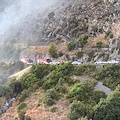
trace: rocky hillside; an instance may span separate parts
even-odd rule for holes
[[[56,2],[53,6],[52,6],[48,8],[44,11],[38,10],[34,11],[27,16],[16,26],[11,27],[4,35],[5,37],[1,36],[4,41],[12,40],[15,43],[20,43],[30,45],[47,45],[52,42],[58,44],[64,41],[67,43],[67,42],[72,41],[75,45],[76,49],[80,48],[78,40],[80,36],[84,35],[88,35],[88,39],[87,42],[84,47],[84,51],[79,51],[83,53],[84,53],[82,59],[84,59],[87,61],[91,61],[91,60],[95,61],[100,60],[108,60],[115,59],[119,58],[119,34],[120,30],[119,19],[119,8],[120,4],[119,1],[109,0],[85,0],[87,1],[81,0],[64,0]],[[97,49],[97,43],[99,44],[99,42],[102,42],[102,47],[106,49]],[[77,57],[77,53],[75,53],[77,58],[78,59],[82,57]],[[92,48],[92,49],[88,49],[88,48]]]
[[[26,17],[16,26],[11,27],[9,34],[9,39],[15,39],[16,42],[21,42],[29,40],[36,41],[40,41],[44,39],[44,41],[56,40],[57,37],[61,35],[62,39],[69,40],[73,40],[79,36],[76,36],[84,33],[88,33],[91,36],[96,36],[101,33],[107,31],[111,26],[111,25],[116,18],[114,3],[109,2],[105,2],[102,0],[93,0],[95,1],[89,0],[85,0],[87,1],[81,0],[67,0],[59,2],[42,12],[38,10],[34,11]],[[92,25],[96,25],[100,30],[96,33],[94,33],[96,32],[91,30]],[[50,12],[54,12],[55,15],[54,15],[50,17],[48,16]],[[8,33],[9,32],[5,33],[8,34]]]

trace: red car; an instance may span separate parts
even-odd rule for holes
[[[47,64],[51,62],[51,59],[48,58],[47,60],[46,58],[44,59],[39,58],[38,60],[37,58],[37,63],[46,63]]]

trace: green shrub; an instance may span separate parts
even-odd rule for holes
[[[39,85],[37,83],[32,86],[32,91],[35,92],[39,87]]]
[[[82,74],[85,73],[89,74],[95,71],[96,70],[96,66],[92,65],[78,65],[80,66],[76,66],[74,69],[74,74],[78,76],[84,75]]]
[[[24,101],[30,94],[30,91],[28,90],[23,90],[20,95],[19,97],[18,97],[20,102]]]
[[[50,89],[46,91],[45,98],[44,97],[43,101],[46,105],[50,106],[54,104],[55,104],[55,103],[59,98],[59,96],[55,89]]]
[[[57,92],[65,94],[67,91],[66,87],[64,86],[56,86],[55,88]]]
[[[30,72],[34,74],[38,79],[40,79],[47,75],[48,73],[49,75],[49,73],[53,68],[53,66],[51,65],[44,64],[40,64],[38,65],[33,65],[31,71]]]
[[[85,101],[89,99],[91,94],[91,91],[93,91],[93,86],[90,84],[88,83],[84,84],[78,83],[76,84],[72,87],[68,93],[68,98],[74,98],[76,100]]]
[[[105,93],[102,91],[94,91],[91,93],[91,97],[93,101],[94,100],[97,104],[99,102],[101,98],[106,98],[107,97]]]
[[[113,37],[113,33],[110,33],[109,36],[112,40]]]
[[[74,102],[70,104],[70,108],[71,110],[68,116],[69,119],[72,120],[77,120],[83,116],[84,118],[86,114],[86,108],[85,104],[79,101],[75,101],[77,100],[73,101]]]
[[[70,51],[74,49],[75,47],[75,45],[72,41],[67,43],[67,47],[68,51]]]
[[[106,36],[107,38],[111,32],[109,29],[105,34]]]
[[[22,110],[21,110],[18,115],[20,119],[21,120],[25,120],[25,115],[26,111]]]
[[[91,50],[93,51],[90,51],[87,53],[89,57],[88,60],[89,63],[94,57],[94,55],[95,51]]]
[[[104,21],[108,21],[109,19],[110,18],[106,17],[105,16]]]
[[[42,97],[40,100],[39,98],[38,105],[39,107],[43,101]]]
[[[78,41],[80,47],[83,48],[85,44],[86,44],[88,39],[88,35],[84,34],[85,35],[79,36]]]
[[[44,77],[44,82],[42,87],[46,90],[54,87],[58,84],[59,84],[60,81],[59,81],[62,77],[63,83],[65,81],[64,77],[65,79],[65,76],[72,75],[73,74],[74,66],[70,63],[72,62],[67,62],[69,63],[58,64],[60,65],[56,66],[55,70],[53,70],[49,76],[45,78]]]
[[[95,25],[93,26],[92,27],[92,31],[97,32],[98,31],[98,27]]]
[[[57,58],[58,57],[57,53],[57,49],[55,45],[52,43],[51,44],[49,48],[49,52],[52,58]]]
[[[116,89],[114,88],[119,84],[120,84],[119,78],[120,80],[120,65],[114,64],[109,64],[111,65],[106,65],[101,68],[100,70],[96,71],[95,76],[94,77],[98,80],[103,80],[103,84],[108,87],[112,89]]]
[[[41,100],[40,98],[38,102],[41,103],[43,101],[42,97]]]
[[[102,43],[103,45],[102,41],[100,41],[96,43],[96,46],[98,49],[102,48]]]
[[[74,84],[74,82],[69,76],[65,76],[64,78],[65,84],[66,82],[69,86]]]
[[[22,90],[20,81],[16,80],[17,79],[12,79],[10,82],[9,87],[12,89],[13,93],[17,93],[17,94],[21,92],[21,90]]]
[[[55,86],[57,83],[58,82],[51,79],[47,79],[43,84],[42,88],[46,90],[51,88],[55,87]]]
[[[36,76],[35,74],[31,73],[25,73],[20,79],[21,84],[23,89],[25,89],[31,87],[34,83],[39,81],[39,80]]]
[[[120,101],[119,103],[120,99],[120,91],[119,86],[114,92],[105,99],[101,99],[101,100],[94,108],[93,115],[93,117],[94,115],[93,120],[119,120],[120,118],[120,109],[119,105],[120,107]]]
[[[113,38],[113,34],[109,29],[106,33],[105,31],[105,38]]]
[[[25,116],[25,120],[31,120],[30,116]]]
[[[59,87],[60,86],[64,84],[65,83],[63,78],[60,78],[58,82]]]
[[[19,104],[17,110],[18,113],[23,109],[28,106],[27,105],[27,104],[23,102]]]
[[[66,63],[61,64],[58,66],[56,66],[56,70],[61,73],[63,74],[63,76],[71,75],[73,73],[74,67],[71,63],[72,62],[68,62]]]
[[[55,104],[56,101],[50,97],[45,97],[43,102],[47,105],[49,106],[53,106],[51,105]]]
[[[58,107],[53,107],[49,110],[54,113],[55,111],[56,113],[57,108]]]
[[[60,51],[58,55],[59,55],[59,57],[63,56],[63,53]]]
[[[33,84],[34,85],[30,87],[26,90],[29,91],[29,95],[31,92],[35,92],[38,88],[39,90],[39,82],[37,82]]]
[[[44,82],[42,87],[46,90],[51,88],[55,87],[59,80],[59,78],[62,78],[63,76],[63,74],[62,73],[55,70],[53,70],[51,74],[50,74],[48,78],[44,79]]]

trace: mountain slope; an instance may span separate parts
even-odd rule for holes
[[[81,0],[61,0],[63,1],[58,1],[54,4],[48,8],[46,10],[42,11],[39,9],[32,12],[21,20],[17,25],[12,27],[6,32],[2,38],[5,42],[5,44],[9,42],[7,41],[12,41],[12,42],[17,44],[19,43],[27,45],[25,46],[42,45],[49,45],[52,41],[56,44],[58,44],[64,41],[67,43],[67,42],[72,41],[75,45],[75,49],[81,48],[80,47],[78,39],[82,36],[87,35],[88,35],[88,39],[87,42],[84,47],[87,48],[96,48],[94,52],[95,52],[93,56],[95,56],[93,61],[100,60],[107,60],[116,59],[120,57],[119,54],[119,34],[120,30],[119,19],[119,2],[116,2],[108,0],[85,0],[87,1]],[[97,49],[97,42],[99,45],[99,42],[102,42],[102,47],[107,49],[103,51],[96,51]],[[117,45],[114,46],[114,42],[112,41],[116,41]],[[83,53],[87,53],[89,51],[83,51]],[[83,55],[89,57],[88,53],[87,55]],[[93,51],[92,49],[89,50]]]
[[[114,14],[115,10],[114,9],[113,3],[106,2],[105,4],[102,0],[94,0],[96,1],[89,0],[83,1],[85,0],[78,0],[80,1],[73,0],[69,1],[67,0],[65,1],[60,1],[51,7],[42,12],[38,9],[39,10],[34,11],[25,18],[16,26],[10,29],[11,30],[12,30],[10,33],[9,40],[11,39],[15,39],[16,42],[34,41],[42,41],[43,39],[43,42],[52,40],[56,40],[60,35],[63,39],[70,40],[77,39],[76,33],[80,34],[88,33],[91,36],[98,36],[96,35],[101,33],[92,33],[95,31],[91,31],[91,26],[95,25],[99,28],[97,29],[101,28],[103,30],[100,32],[104,32],[107,29],[111,27],[111,24],[116,17]],[[49,19],[48,16],[49,13],[53,11],[55,14],[55,15],[53,19]],[[105,21],[103,20],[108,19],[108,21]]]

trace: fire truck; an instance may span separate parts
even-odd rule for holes
[[[45,63],[46,64],[50,64],[48,63],[52,62],[50,58],[45,58],[43,59],[39,58],[38,60],[37,58],[37,63],[40,64]]]

